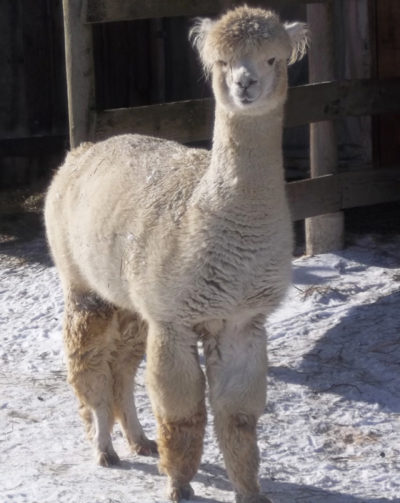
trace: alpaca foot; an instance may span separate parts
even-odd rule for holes
[[[103,467],[108,467],[115,466],[120,464],[120,459],[116,452],[113,449],[105,452],[98,452],[97,457],[97,464]]]
[[[180,486],[176,483],[169,481],[168,485],[167,494],[168,497],[172,502],[177,503],[183,500],[191,500],[194,496],[194,492],[190,484],[185,484]]]
[[[141,439],[139,443],[135,443],[132,447],[132,450],[137,453],[136,454],[145,456],[149,456],[153,455],[158,454],[158,449],[157,444],[155,441],[145,438]]]
[[[264,495],[259,493],[259,494],[248,495],[244,495],[236,494],[236,500],[235,498],[236,503],[272,503],[272,501]]]

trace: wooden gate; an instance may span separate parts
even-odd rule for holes
[[[84,140],[100,140],[116,134],[131,132],[153,135],[186,143],[209,139],[212,133],[213,103],[211,99],[193,100],[131,108],[100,110],[95,110],[95,87],[92,40],[92,24],[126,20],[181,16],[198,16],[218,14],[243,1],[229,0],[63,0],[64,11],[67,78],[71,146],[75,147]],[[325,129],[314,126],[314,131],[322,131],[311,136],[315,151],[327,148],[331,150],[329,168],[321,165],[321,156],[315,155],[311,178],[286,184],[293,220],[300,220],[330,214],[338,214],[342,209],[400,200],[400,171],[397,167],[382,169],[365,169],[340,173],[336,169],[334,136]],[[290,88],[286,107],[285,126],[290,127],[307,124],[327,124],[341,117],[385,114],[400,111],[400,78],[332,81],[327,67],[319,76],[326,81]],[[332,19],[328,11],[335,0],[261,0],[247,3],[277,9],[284,4],[309,4],[308,13],[310,23],[315,25],[317,30],[322,16],[325,27],[318,44],[311,51],[311,63],[315,60],[313,75],[318,79],[318,65],[330,57],[329,51],[333,50],[329,41],[323,34],[333,30]],[[309,252],[314,253],[340,247],[343,234],[343,219],[338,218],[332,230],[332,218],[318,223],[316,233],[312,218],[307,238]],[[315,3],[319,5],[320,18],[316,20],[317,10],[312,8]],[[334,239],[329,239],[331,232],[335,233]]]

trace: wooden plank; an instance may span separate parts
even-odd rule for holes
[[[364,115],[384,113],[392,113],[400,108],[400,78],[381,81],[365,80],[355,80],[340,82],[332,82],[315,84],[296,87],[290,89],[288,102],[286,108],[285,126],[290,127],[352,115]],[[208,139],[212,136],[213,116],[213,99],[202,99],[131,108],[98,111],[97,116],[95,135],[96,139],[103,139],[112,135],[133,132],[152,135],[183,142],[198,141]]]
[[[1,36],[0,51],[0,136],[6,136],[16,134],[27,134],[27,129],[26,124],[27,120],[25,96],[26,88],[23,55],[22,10],[23,7],[20,2],[1,2],[0,29]]]
[[[87,23],[101,23],[127,20],[183,16],[197,16],[212,15],[220,13],[233,6],[243,4],[243,0],[86,0],[86,5],[84,18]],[[329,0],[251,0],[246,3],[264,7],[278,9],[284,5],[288,6],[309,3],[321,3]]]
[[[333,2],[325,4],[307,5],[307,20],[310,30],[313,35],[313,43],[308,53],[309,77],[310,82],[332,81],[335,77],[334,22]],[[306,253],[311,255],[329,252],[344,248],[344,216],[342,212],[325,212],[321,215],[306,219],[305,224],[306,246]],[[335,173],[338,165],[337,138],[334,121],[325,121],[311,123],[309,128],[310,138],[310,175],[314,177]]]
[[[400,201],[400,171],[398,167],[375,170],[368,169],[329,175],[288,183],[286,186],[292,217],[294,221],[351,208]]]
[[[287,193],[293,221],[302,220],[306,218],[337,211],[341,206],[341,197],[340,180],[338,176],[332,175],[328,175],[319,177],[312,178],[295,182],[291,182],[286,185],[287,189]]]
[[[77,147],[81,142],[91,138],[91,131],[93,123],[93,113],[95,101],[94,84],[94,72],[92,38],[92,29],[81,22],[82,4],[83,0],[63,0],[64,22],[65,50],[67,81],[68,107],[70,139],[71,147]]]
[[[124,109],[109,110],[97,113],[95,136],[96,140],[104,139],[112,135],[132,132],[149,135],[182,142],[200,141],[210,138],[212,130],[214,107],[212,98],[202,100],[194,100]]]
[[[65,56],[63,26],[63,13],[62,0],[47,0],[47,7],[49,14],[48,42],[49,46],[50,73],[50,85],[48,80],[44,88],[49,90],[51,97],[51,114],[52,120],[51,129],[45,132],[46,134],[59,135],[66,135],[68,130],[68,113],[66,96],[67,96],[65,68]],[[34,4],[31,8],[35,8]]]
[[[52,85],[49,86],[49,77],[51,77],[51,61],[50,46],[48,36],[49,19],[46,2],[45,0],[38,0],[34,9],[29,9],[28,4],[24,5],[22,15],[24,58],[24,65],[26,73],[26,102],[29,132],[33,135],[43,134],[51,130],[52,106],[51,100],[52,94]]]
[[[398,28],[400,21],[400,4],[399,0],[387,0],[385,1],[376,1],[376,20],[375,27],[376,31],[377,53],[377,73],[380,78],[387,78],[400,77],[400,32]],[[381,165],[389,165],[399,159],[400,153],[400,115],[388,117],[380,117],[377,122],[378,136],[379,143],[377,144],[378,150],[379,161]]]
[[[342,208],[349,208],[379,204],[385,202],[392,202],[400,200],[400,170],[398,166],[397,167],[374,170],[359,171],[343,173],[340,175],[341,179]]]
[[[285,126],[289,127],[327,120],[334,120],[341,117],[350,116],[377,115],[375,114],[393,113],[400,110],[400,79],[386,79],[382,80],[370,79],[356,79],[349,80],[317,83],[290,88],[286,108],[286,115]]]

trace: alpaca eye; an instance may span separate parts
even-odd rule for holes
[[[228,64],[227,62],[223,60],[219,60],[217,63],[223,68],[225,68],[229,65]]]
[[[275,58],[272,58],[268,59],[268,63],[271,67],[275,62]]]

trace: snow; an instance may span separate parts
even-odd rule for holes
[[[262,488],[275,503],[371,503],[400,502],[400,238],[368,235],[357,240],[343,252],[294,259],[294,282],[282,307],[268,320],[269,343],[268,406],[259,423],[258,432],[261,457],[260,476]],[[108,469],[95,466],[78,414],[76,400],[66,381],[61,334],[62,296],[56,272],[48,258],[44,239],[38,238],[30,241],[2,243],[0,250],[0,321],[2,338],[0,359],[0,501],[16,503],[91,503],[164,502],[165,477],[158,475],[156,459],[131,455],[118,427],[114,430],[114,444],[123,461],[119,468]],[[233,495],[212,430],[212,420],[210,416],[201,467],[193,483],[197,502],[232,502]],[[155,424],[145,390],[142,366],[137,381],[137,404],[141,421],[147,433],[154,438]]]

